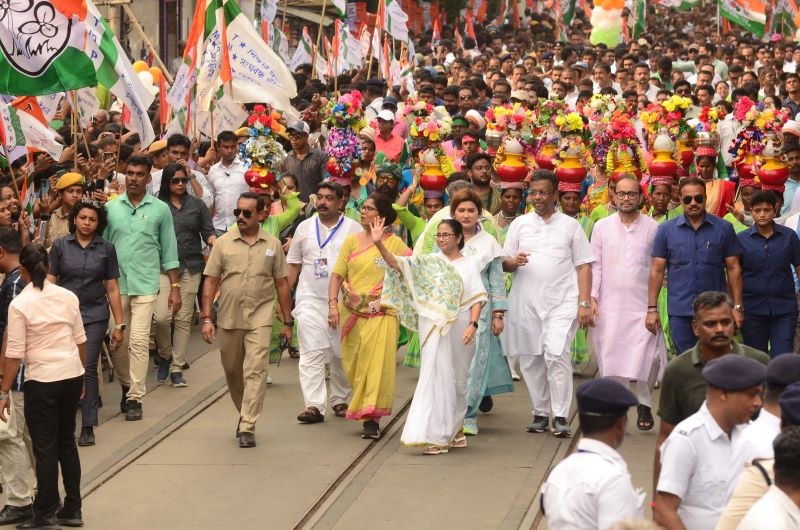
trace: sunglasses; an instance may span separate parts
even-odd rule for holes
[[[169,180],[171,184],[185,184],[189,182],[191,180],[187,177],[173,177]]]
[[[683,204],[688,205],[694,202],[698,204],[703,204],[705,199],[706,198],[702,195],[697,195],[691,196],[687,195],[687,196],[682,197],[682,200]]]
[[[238,218],[241,214],[245,219],[249,219],[253,216],[253,212],[249,210],[245,210],[236,208],[233,211],[234,216]]]

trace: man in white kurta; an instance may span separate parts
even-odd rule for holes
[[[342,366],[339,330],[330,328],[327,319],[329,302],[328,297],[329,273],[337,259],[343,241],[350,235],[364,230],[359,224],[339,213],[344,194],[340,185],[324,182],[319,185],[317,193],[317,215],[298,224],[288,255],[290,286],[297,282],[295,309],[292,314],[297,323],[300,358],[298,367],[300,383],[304,398],[305,408],[297,418],[304,423],[316,423],[324,420],[327,397],[325,378],[325,365],[330,363],[331,404],[336,414],[340,408],[346,411],[350,390]]]
[[[594,260],[589,242],[580,224],[574,219],[556,210],[558,184],[552,171],[539,170],[533,174],[529,193],[535,211],[515,219],[509,227],[504,248],[503,270],[513,273],[513,284],[508,299],[509,311],[501,341],[506,357],[520,357],[520,370],[531,397],[533,408],[533,422],[528,428],[528,432],[544,432],[548,428],[551,412],[553,417],[553,434],[563,438],[570,434],[566,419],[571,402],[573,385],[570,357],[570,345],[579,324],[588,324],[590,317],[591,264]]]
[[[597,357],[599,376],[612,378],[627,386],[629,381],[635,380],[635,392],[640,406],[650,408],[652,385],[654,385],[659,365],[667,365],[663,336],[654,335],[641,325],[646,316],[648,300],[648,283],[650,268],[650,253],[659,223],[638,210],[642,194],[638,181],[631,177],[621,179],[617,184],[615,195],[618,212],[599,221],[592,232],[591,245],[595,260],[592,264],[592,301],[594,316],[594,325],[589,334],[589,341]],[[652,417],[648,427],[652,429]]]

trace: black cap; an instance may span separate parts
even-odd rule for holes
[[[372,78],[367,81],[367,85],[375,87],[384,88],[387,86],[385,81],[381,79],[376,78]]]
[[[778,387],[786,387],[792,384],[800,381],[800,356],[792,353],[786,353],[778,356],[771,360],[767,367],[766,374],[766,385],[771,388]]]
[[[757,361],[742,355],[726,354],[719,358],[711,361],[702,369],[702,376],[708,385],[724,390],[737,391],[748,389],[763,383],[766,373],[766,367]]]
[[[541,55],[541,60],[553,60],[554,56],[555,55],[551,52],[546,52]]]
[[[382,107],[391,106],[393,106],[396,110],[398,105],[398,100],[392,96],[386,96],[385,98],[384,96],[382,103]]]
[[[781,414],[781,418],[782,424],[789,426],[800,426],[800,383],[793,383],[786,388],[779,398],[779,403]]]
[[[628,408],[638,404],[638,401],[634,394],[620,383],[611,379],[601,378],[590,380],[580,386],[576,392],[577,406],[580,414],[596,416],[619,416],[627,413]]]

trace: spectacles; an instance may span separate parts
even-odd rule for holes
[[[239,217],[241,214],[245,219],[249,219],[252,217],[253,213],[252,211],[237,208],[233,210],[233,213],[235,217]]]
[[[616,197],[620,199],[634,199],[638,197],[640,193],[638,192],[633,191],[629,192],[616,192]]]
[[[365,204],[360,207],[360,211],[368,212],[373,211],[378,211],[378,209],[376,208]]]
[[[528,192],[531,197],[539,197],[537,196],[545,197],[549,196],[553,194],[553,192],[549,191],[532,190],[532,191]]]
[[[185,184],[189,182],[191,180],[187,177],[173,177],[169,180],[171,184]]]
[[[438,240],[439,239],[446,241],[450,239],[454,234],[452,233],[436,233],[435,236]]]
[[[705,199],[706,198],[702,195],[696,195],[692,196],[689,195],[682,197],[682,200],[683,204],[688,205],[692,203],[693,201],[698,204],[703,204]]]

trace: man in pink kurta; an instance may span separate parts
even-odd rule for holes
[[[617,184],[615,199],[619,212],[601,220],[594,227],[591,244],[595,259],[592,265],[592,306],[596,312],[594,328],[590,330],[589,341],[597,356],[600,376],[614,378],[626,385],[632,380],[636,380],[635,391],[641,407],[651,408],[651,394],[659,362],[667,363],[663,337],[652,334],[641,325],[648,310],[648,282],[650,267],[650,252],[658,225],[655,220],[638,212],[642,197],[641,190],[635,178],[623,178]]]

